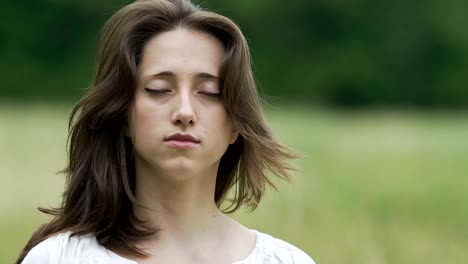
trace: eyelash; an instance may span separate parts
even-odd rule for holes
[[[202,92],[198,92],[201,94],[208,96],[217,98],[221,96],[221,94],[219,93],[212,93]]]
[[[168,89],[153,89],[145,88],[146,91],[151,94],[163,94],[167,92],[168,92],[172,91]],[[221,96],[221,94],[219,93],[213,93],[203,92],[199,92],[199,93],[207,96],[214,97],[216,98]]]
[[[171,91],[168,89],[153,89],[145,88],[146,91],[151,94],[161,94]]]

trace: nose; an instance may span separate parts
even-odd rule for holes
[[[194,109],[190,92],[188,92],[180,91],[177,96],[177,97],[173,114],[172,118],[172,122],[176,125],[190,126],[194,125],[194,124],[196,120],[195,110]]]

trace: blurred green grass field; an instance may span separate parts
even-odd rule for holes
[[[233,216],[247,226],[279,237],[301,248],[314,258],[318,264],[328,264],[445,263],[468,263],[468,113],[403,111],[355,111],[349,112],[281,106],[268,110],[268,118],[279,138],[304,156],[296,162],[299,169],[293,184],[279,183],[279,192],[269,191],[257,210],[249,214],[244,210]],[[11,263],[36,227],[48,219],[36,210],[37,206],[58,206],[64,182],[64,176],[56,173],[66,165],[66,150],[67,118],[71,108],[67,106],[23,105],[1,104],[0,109],[0,173],[1,177],[0,194],[0,263]]]

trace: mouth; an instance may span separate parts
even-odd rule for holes
[[[197,138],[189,134],[177,133],[175,133],[164,139],[164,140],[167,145],[171,147],[185,149],[192,148],[198,145],[200,142]]]

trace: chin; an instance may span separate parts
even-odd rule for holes
[[[195,161],[185,158],[180,158],[172,159],[172,160],[165,162],[167,163],[161,166],[164,171],[168,172],[168,174],[177,175],[180,177],[189,176],[194,174],[201,170],[200,166]]]

